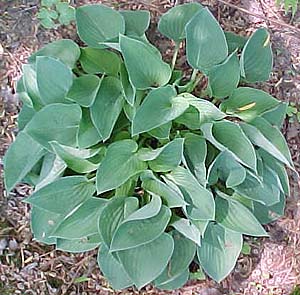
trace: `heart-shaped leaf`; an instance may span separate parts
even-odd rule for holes
[[[59,158],[59,157],[52,153],[47,153],[43,159],[42,168],[41,166],[40,175],[37,185],[36,183],[35,191],[36,191],[52,182],[62,176],[67,166],[64,161]]]
[[[240,67],[239,60],[236,53],[232,53],[223,63],[215,66],[210,70],[208,75],[209,79],[209,88],[210,86],[212,96],[218,98],[223,98],[229,96],[234,90],[238,86],[240,78]]]
[[[35,206],[32,206],[31,213],[31,215],[30,226],[33,233],[33,236],[35,240],[46,244],[55,244],[56,242],[56,238],[51,236],[55,229],[59,224],[62,220],[62,215],[45,210]]]
[[[61,2],[56,5],[56,8],[59,13],[59,17],[58,19],[60,23],[60,24],[69,25],[71,21],[75,20],[75,8],[69,5],[69,3],[65,2]]]
[[[78,131],[79,124],[81,117],[81,110],[79,106],[74,104],[68,104],[70,105],[56,103],[58,104],[52,104],[45,107],[35,114],[31,121],[26,125],[25,131],[38,142],[46,148],[51,151],[50,141],[56,141],[62,144],[69,146],[74,146],[77,144],[76,135]]]
[[[141,176],[142,182],[142,187],[147,191],[153,194],[155,194],[161,197],[166,203],[169,208],[180,207],[181,207],[187,204],[184,200],[183,196],[179,190],[179,192],[175,190],[171,187],[154,176],[154,175],[150,170],[146,170]]]
[[[151,242],[141,246],[118,252],[118,256],[125,270],[136,286],[139,289],[146,285],[158,277],[163,271],[167,265],[172,255],[174,247],[174,243],[173,239],[169,234],[164,233],[159,237]]]
[[[195,243],[199,246],[201,245],[201,233],[197,226],[192,223],[187,219],[181,218],[179,218],[170,224],[174,228],[184,236]]]
[[[159,172],[166,172],[174,169],[179,166],[182,159],[183,153],[183,147],[184,139],[180,138],[177,138],[160,148],[155,150],[147,149],[143,149],[139,151],[138,156],[140,160],[147,161],[152,171]]]
[[[149,131],[148,133],[152,136],[158,139],[169,139],[170,135],[170,133],[172,126],[172,122],[167,122],[169,123],[164,124]]]
[[[125,35],[130,36],[142,36],[148,28],[150,23],[150,15],[149,11],[143,10],[134,10],[136,11],[130,10],[121,10],[120,13],[123,17],[125,21]]]
[[[277,126],[279,128],[281,128],[285,119],[287,114],[288,104],[289,103],[281,102],[279,105],[274,108],[270,110],[269,110],[262,114],[262,117],[267,120],[270,124]]]
[[[31,106],[37,111],[41,109],[43,107],[43,103],[41,99],[40,94],[38,87],[37,80],[37,74],[36,69],[37,68],[32,65],[23,65],[22,69],[23,71],[22,83],[25,91],[29,97],[30,103],[31,101]]]
[[[246,176],[246,170],[241,164],[237,162],[233,155],[226,151],[222,151],[216,158],[209,168],[208,175],[208,181],[211,185],[216,184],[219,179],[226,182],[226,187],[231,188],[236,186],[240,184],[245,180]]]
[[[186,3],[184,4],[175,6],[162,15],[158,24],[158,28],[161,33],[169,38],[174,40],[176,42],[180,42],[186,37],[185,28],[188,22],[202,9],[202,5],[198,3]]]
[[[108,147],[106,154],[97,171],[97,181],[96,179],[98,193],[102,193],[116,188],[125,183],[128,179],[146,169],[146,163],[145,163],[138,159],[136,152],[138,148],[138,146],[135,141],[127,139],[115,142]]]
[[[117,251],[124,250],[132,248],[149,243],[159,237],[163,233],[166,228],[171,216],[171,211],[165,205],[161,206],[161,203],[160,197],[154,195],[152,201],[147,205],[143,207],[129,216],[121,223],[114,235],[112,241],[110,249],[112,251]],[[151,215],[153,214],[148,215],[153,210],[151,202],[156,202],[160,209],[157,214]],[[160,202],[155,201],[155,199],[160,200]]]
[[[54,141],[50,143],[53,150],[66,164],[69,168],[78,173],[88,173],[93,171],[97,169],[99,165],[92,162],[87,159],[82,155],[85,151],[85,150],[76,149],[71,147],[65,146]],[[100,152],[100,149],[97,149],[95,153]],[[90,152],[87,149],[86,152]]]
[[[88,107],[92,105],[93,104],[100,86],[101,80],[95,75],[84,75],[74,79],[73,83],[68,93],[67,94],[67,98],[79,104],[84,107]]]
[[[97,198],[92,197],[85,202],[77,209],[70,215],[65,218],[59,225],[51,235],[57,238],[68,239],[79,239],[94,235],[98,233],[98,221],[99,217],[107,202],[107,199]]]
[[[272,109],[279,105],[279,101],[267,93],[261,90],[256,89],[247,87],[239,87],[233,91],[230,97],[221,104],[221,109],[228,114],[233,115],[233,114],[241,119],[246,121],[250,121],[255,118],[259,116],[267,111]]]
[[[153,129],[169,122],[173,120],[182,114],[188,107],[188,102],[181,98],[176,96],[176,92],[173,87],[169,86],[165,86],[157,89],[152,90],[146,97],[141,105],[138,109],[132,123],[132,135],[136,135]]]
[[[275,172],[278,176],[279,177],[282,188],[283,193],[285,193],[288,197],[290,194],[289,179],[288,174],[282,163],[275,161],[274,162],[274,157],[273,157],[268,153],[261,149],[260,148],[258,152],[265,164],[267,166]]]
[[[102,82],[93,104],[90,109],[91,111],[91,117],[94,124],[102,138],[103,141],[108,140],[113,130],[115,124],[122,110],[123,105],[124,101],[122,87],[121,82],[117,78],[113,77],[105,77]]]
[[[80,148],[86,148],[91,146],[103,140],[102,139],[102,138],[92,121],[90,113],[90,109],[86,108],[82,108],[82,117],[79,124],[79,128],[77,136],[78,140],[78,144]]]
[[[256,156],[254,148],[249,139],[248,139],[239,125],[233,122],[223,120],[225,121],[216,122],[213,124],[206,124],[201,127],[201,131],[202,130],[206,139],[212,143],[216,148],[222,151],[229,151],[239,162],[248,167],[256,171]]]
[[[15,141],[11,144],[4,158],[4,167],[5,171],[4,176],[5,186],[7,191],[10,192],[18,182],[20,182],[33,167],[38,161],[45,153],[45,151],[41,145],[24,132],[21,132],[17,137]]]
[[[280,152],[284,157],[286,159],[285,164],[286,162],[288,166],[293,167],[293,163],[289,149],[286,141],[284,137],[280,131],[276,126],[272,126],[268,121],[263,118],[259,117],[261,118],[257,118],[250,122],[250,124],[254,126],[272,143]]]
[[[255,145],[260,147],[266,151],[274,157],[288,166],[293,170],[293,164],[291,160],[289,152],[285,146],[285,142],[282,143],[282,139],[280,135],[277,139],[273,137],[274,133],[272,135],[272,128],[276,128],[270,125],[265,129],[271,129],[267,132],[262,133],[259,129],[249,124],[243,123],[240,125],[244,132],[248,137]],[[278,136],[278,130],[274,132],[277,134],[274,136]],[[272,141],[276,140],[277,144]]]
[[[41,4],[42,6],[51,7],[51,6],[56,4],[60,1],[58,0],[41,0]]]
[[[163,61],[161,56],[158,51],[153,49],[152,45],[146,43],[135,39],[120,35],[120,45],[121,49],[124,59],[126,67],[128,71],[130,80],[135,88],[140,89],[147,89],[147,88],[163,86],[168,82],[171,77],[171,69],[169,65]]]
[[[92,197],[92,196],[95,191],[95,187],[92,182],[88,182],[86,178],[82,176],[67,176],[59,179],[51,183],[35,192],[29,197],[25,201],[35,206],[48,211],[58,214],[66,215],[74,209],[85,201]],[[58,203],[61,206],[57,206]]]
[[[24,104],[18,115],[18,120],[17,118],[18,126],[18,127],[20,131],[24,129],[29,121],[31,120],[35,113],[35,111],[34,109],[30,107],[25,104]]]
[[[61,39],[48,44],[44,47],[38,51],[32,54],[29,58],[29,62],[34,63],[36,62],[36,58],[39,56],[47,56],[59,59],[62,62],[71,68],[75,67],[76,63],[80,56],[80,49],[78,45],[73,41],[68,39]]]
[[[41,99],[44,104],[62,103],[66,103],[68,102],[65,98],[73,82],[73,75],[71,69],[61,62],[51,57],[46,57],[39,56],[37,59],[37,83]]]
[[[212,103],[206,100],[198,98],[191,94],[185,93],[181,95],[183,99],[184,99],[193,107],[199,112],[199,120],[198,127],[203,124],[217,120],[223,119],[226,115]],[[195,121],[195,117],[192,117],[192,120]]]
[[[284,215],[284,209],[286,205],[286,199],[285,197],[282,193],[280,196],[280,200],[276,203],[272,205],[268,206],[265,205],[258,202],[253,202],[253,213],[260,223],[265,224],[267,224],[276,220],[282,216]]]
[[[264,81],[268,80],[273,66],[273,59],[271,46],[270,41],[270,35],[266,29],[260,28],[251,36],[245,45],[241,55],[241,75],[249,82],[253,82]]]
[[[123,86],[124,96],[126,100],[130,106],[134,106],[135,98],[136,94],[136,90],[133,86],[129,79],[128,73],[126,68],[124,64],[122,64],[120,69],[122,86]]]
[[[89,46],[96,48],[103,48],[100,42],[108,41],[118,37],[120,33],[123,34],[125,30],[125,22],[121,14],[109,7],[99,4],[95,5],[85,5],[80,7],[76,9],[76,21],[78,34],[81,40]]]
[[[202,8],[192,19],[186,26],[186,42],[187,58],[188,62],[193,68],[201,70],[206,71],[212,68],[213,66],[222,62],[225,60],[228,54],[228,48],[226,40],[224,33],[221,28],[217,21],[208,9],[209,8]]]
[[[81,48],[81,53],[79,61],[83,69],[86,73],[93,74],[98,74],[100,73],[115,76],[117,76],[120,70],[121,65],[122,61],[117,53],[104,49],[99,49],[88,47],[84,47],[86,48]]]
[[[238,257],[241,251],[243,242],[242,235],[226,229],[217,224],[210,223],[203,238],[201,247],[198,247],[198,257],[202,267],[207,274],[216,281],[219,282],[223,280],[233,269],[236,263]],[[218,237],[218,239],[213,239],[210,237]]]
[[[196,251],[196,245],[190,240],[186,238],[176,231],[171,232],[174,242],[174,250],[170,261],[167,268],[161,274],[154,282],[156,286],[168,284],[181,275],[187,269],[194,258]]]
[[[215,208],[214,199],[212,193],[208,190],[199,184],[199,183],[189,170],[182,167],[178,167],[170,173],[166,175],[168,178],[185,191],[188,195],[193,205],[197,208],[199,217],[196,219],[203,219],[201,220],[210,219],[214,219],[215,212]],[[190,203],[189,201],[186,202]]]
[[[236,192],[246,198],[259,202],[268,206],[271,206],[280,201],[280,196],[281,192],[278,186],[278,184],[280,181],[276,173],[268,167],[264,167],[264,169],[262,172],[262,181],[259,181],[256,176],[251,175],[248,171],[247,173],[245,181],[234,188]]]
[[[228,46],[228,49],[229,53],[233,53],[234,52],[238,49],[238,50],[243,49],[247,41],[247,38],[243,36],[238,35],[232,32],[224,32]]]
[[[118,290],[131,286],[133,283],[124,269],[124,268],[118,258],[115,254],[110,252],[108,247],[104,244],[103,243],[99,249],[98,255],[98,259],[97,257],[99,267],[114,289]]]
[[[219,192],[217,197],[215,201],[216,203],[216,221],[221,225],[230,230],[241,233],[246,235],[255,236],[269,236],[264,229],[252,213],[243,205],[237,201],[229,198],[231,197]]]
[[[206,172],[205,161],[207,153],[207,145],[205,140],[204,137],[192,133],[188,133],[185,135],[184,146],[184,157],[186,161],[190,171],[192,172],[199,182],[200,184],[205,185],[206,185]]]
[[[99,218],[99,225],[98,229],[104,244],[110,249],[111,242],[114,234],[118,227],[121,222],[131,214],[138,209],[138,199],[131,197],[115,197],[109,201],[103,210]]]
[[[23,74],[17,82],[16,85],[16,92],[18,93],[20,101],[22,101],[22,103],[28,107],[33,108],[33,103],[31,98],[27,92],[26,92],[24,80],[24,74]],[[36,78],[34,78],[35,82],[36,84]],[[23,68],[23,73],[24,73],[24,69]],[[37,89],[37,86],[36,87]]]

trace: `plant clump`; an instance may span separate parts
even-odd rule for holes
[[[175,51],[171,66],[163,61],[161,54],[148,40],[145,34],[150,22],[149,11],[117,11],[103,5],[86,5],[76,9],[76,21],[79,38],[87,45],[81,48],[71,40],[59,40],[49,44],[32,55],[23,67],[23,75],[18,83],[18,92],[23,104],[18,120],[19,134],[7,152],[4,161],[6,190],[11,191],[18,182],[25,182],[34,186],[34,192],[24,201],[31,205],[31,227],[35,240],[48,244],[54,244],[57,249],[69,252],[84,252],[99,247],[98,262],[101,270],[114,289],[122,289],[134,285],[139,289],[150,283],[161,289],[169,290],[181,287],[189,279],[191,263],[216,281],[222,281],[232,270],[243,247],[243,235],[261,237],[269,235],[262,226],[283,215],[286,197],[290,194],[286,167],[294,169],[289,149],[280,129],[286,113],[286,105],[265,92],[245,85],[267,80],[272,69],[272,55],[269,32],[261,27],[248,38],[241,37],[229,32],[224,32],[208,8],[196,3],[189,3],[174,7],[161,17],[158,28],[161,33],[174,41]],[[187,82],[185,74],[175,67],[178,50],[182,43],[186,43],[187,62],[194,71]],[[201,98],[196,96],[194,90],[203,75],[208,79],[207,87],[201,91]]]

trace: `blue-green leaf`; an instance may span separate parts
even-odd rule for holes
[[[67,176],[59,179],[47,185],[36,191],[29,197],[24,201],[45,210],[58,214],[65,214],[69,213],[79,205],[91,197],[95,191],[95,187],[93,183],[88,181],[84,176]]]
[[[233,269],[236,263],[238,257],[241,251],[243,242],[242,234],[238,233],[228,230],[217,224],[210,223],[203,238],[201,247],[198,247],[198,257],[202,267],[207,274],[213,279],[218,282],[222,281]]]
[[[73,82],[73,75],[71,69],[64,64],[60,61],[51,57],[47,57],[37,56],[37,83],[41,99],[44,104],[63,103],[67,103],[68,101],[65,97],[71,86]]]
[[[117,78],[113,77],[105,77],[102,82],[93,104],[90,108],[91,112],[91,117],[94,124],[102,138],[103,141],[109,139],[112,132],[115,124],[122,110],[123,105],[124,101],[122,87],[121,82]]]
[[[186,35],[185,28],[188,22],[202,9],[202,5],[198,3],[186,3],[181,5],[177,5],[170,9],[164,14],[161,17],[158,24],[158,29],[161,33],[169,38],[174,40],[175,42],[179,42],[184,39]]]
[[[104,48],[100,43],[101,42],[109,41],[118,37],[121,32],[122,35],[125,31],[125,22],[121,14],[109,7],[99,4],[93,5],[85,5],[80,7],[76,9],[76,21],[78,34],[81,40],[89,46],[96,48]]]
[[[268,80],[273,66],[273,59],[271,46],[270,41],[270,35],[265,28],[261,28],[256,30],[253,35],[249,38],[244,47],[241,56],[241,74],[247,82],[255,82],[264,81]]]
[[[121,35],[120,40],[120,45],[121,49],[124,59],[126,67],[128,71],[130,80],[135,88],[140,89],[147,89],[147,88],[163,86],[168,82],[171,77],[171,69],[169,65],[163,61],[161,56],[157,49],[153,49],[152,45],[135,39],[126,37]]]
[[[191,201],[190,204],[197,208],[198,215],[198,219],[203,219],[201,220],[209,219],[213,220],[215,216],[215,208],[214,199],[212,193],[204,187],[200,185],[200,184],[190,171],[182,167],[178,167],[170,173],[166,175],[167,177],[187,193]],[[188,204],[190,202],[187,200]]]
[[[136,286],[139,289],[146,285],[158,277],[163,271],[167,265],[172,255],[174,247],[174,243],[173,239],[169,234],[163,233],[162,235],[153,241],[144,245],[129,249],[118,252],[118,256],[125,270]]]
[[[138,159],[136,152],[138,148],[137,142],[129,139],[115,142],[108,147],[106,154],[97,171],[97,177],[96,181],[98,193],[102,193],[116,188],[123,184],[130,178],[146,169],[146,163]]]
[[[45,151],[41,145],[24,132],[21,132],[17,137],[15,141],[11,144],[4,158],[4,180],[6,189],[9,193],[19,181],[20,182],[33,167],[38,161],[45,153]]]
[[[187,25],[186,28],[187,58],[188,62],[193,68],[206,71],[213,67],[215,65],[220,63],[224,61],[228,54],[228,48],[225,36],[220,25],[208,9],[209,8],[202,8],[192,19]]]
[[[121,10],[120,13],[123,17],[125,21],[125,35],[130,36],[142,36],[148,28],[150,23],[150,12],[145,10]]]
[[[132,123],[132,135],[136,135],[153,129],[169,122],[180,116],[189,106],[188,102],[181,98],[176,96],[176,90],[171,86],[166,86],[150,91],[144,100],[142,104],[138,109]]]
[[[62,39],[60,40],[54,41],[48,44],[44,47],[38,51],[32,54],[29,58],[29,62],[31,63],[35,63],[38,56],[47,56],[59,59],[62,62],[71,68],[74,68],[78,59],[79,59],[80,53],[80,49],[78,45],[73,41],[69,39]]]
[[[25,131],[34,139],[42,145],[47,149],[51,151],[50,141],[56,141],[62,144],[69,146],[73,146],[77,145],[77,141],[76,136],[78,131],[79,123],[81,119],[81,109],[78,105],[72,104],[62,104],[58,103],[56,104],[52,104],[45,107],[35,114],[31,121],[27,125],[24,131]]]

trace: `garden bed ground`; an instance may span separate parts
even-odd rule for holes
[[[29,225],[29,207],[20,201],[31,191],[27,185],[21,185],[6,197],[1,176],[0,183],[0,295],[17,294],[127,294],[168,294],[149,287],[139,292],[132,289],[114,293],[102,276],[96,265],[96,253],[92,251],[86,254],[70,255],[32,241]],[[271,237],[267,239],[249,240],[251,247],[251,254],[241,256],[233,274],[220,285],[209,280],[201,281],[190,281],[185,287],[170,294],[196,294],[206,295],[231,294],[288,295],[296,285],[300,283],[300,205],[299,180],[290,175],[292,194],[288,202],[285,216],[267,227]],[[269,92],[281,100],[294,102],[300,107],[300,12],[293,18],[274,5],[274,0],[249,0],[233,1],[214,0],[201,2],[208,5],[226,30],[248,35],[256,28],[262,26],[267,27],[271,33],[275,63],[274,71],[269,81],[256,86]],[[61,38],[76,38],[76,33],[73,26],[63,27],[58,30],[46,30],[40,27],[35,16],[38,9],[39,0],[9,0],[0,2],[0,84],[1,88],[0,109],[0,163],[1,175],[3,154],[13,140],[17,131],[15,122],[19,108],[19,104],[15,89],[16,82],[21,73],[21,65],[31,53],[50,41]],[[103,3],[122,9],[134,9],[145,8],[151,11],[153,21],[148,38],[157,45],[165,55],[165,59],[170,59],[172,44],[167,40],[152,33],[156,28],[157,17],[166,10],[176,4],[189,1],[162,0],[144,1],[121,0],[103,1],[73,0],[74,5],[93,2]],[[286,119],[283,131],[288,141],[297,170],[300,174],[300,123],[295,119],[293,123]],[[178,67],[184,67],[186,63],[184,56],[178,59]]]

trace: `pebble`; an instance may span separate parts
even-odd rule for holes
[[[222,293],[216,289],[214,288],[206,288],[204,289],[202,290],[204,291],[200,291],[202,292],[197,295],[222,295]]]
[[[12,251],[14,251],[18,249],[18,244],[16,240],[14,239],[13,239],[9,241],[9,249]]]
[[[17,287],[19,290],[24,290],[25,288],[23,283],[19,283],[18,282]]]
[[[0,240],[0,251],[2,251],[6,249],[7,245],[7,240],[3,238],[3,239]]]
[[[23,268],[23,271],[28,271],[33,269],[37,267],[38,265],[38,263],[36,262],[34,262],[29,264]]]

